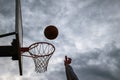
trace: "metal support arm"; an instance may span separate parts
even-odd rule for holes
[[[0,35],[0,38],[5,37],[12,35],[13,35],[17,34],[14,32],[10,32],[12,33],[8,33]]]

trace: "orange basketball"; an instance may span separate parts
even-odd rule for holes
[[[44,34],[46,38],[51,40],[56,38],[58,35],[58,31],[57,27],[53,25],[50,25],[46,27],[44,31]]]

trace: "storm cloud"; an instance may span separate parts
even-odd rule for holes
[[[64,56],[67,55],[72,58],[72,64],[71,64],[75,72],[80,80],[119,80],[120,78],[119,76],[120,72],[120,33],[120,10],[119,12],[120,5],[120,1],[118,0],[64,0],[66,1],[58,0],[21,0],[22,7],[23,29],[23,46],[28,46],[34,42],[42,41],[46,41],[51,43],[55,45],[56,49],[55,53],[53,55],[50,60],[48,67],[48,71],[44,73],[40,74],[35,73],[34,70],[34,63],[32,59],[23,57],[23,76],[19,76],[18,71],[18,65],[16,61],[12,61],[11,58],[0,58],[0,79],[3,80],[9,79],[10,80],[66,80],[66,77],[64,65]],[[14,26],[15,28],[15,0],[0,0],[0,34],[2,34],[15,31]],[[51,25],[51,24],[56,26],[59,30],[59,35],[56,39],[52,41],[45,38],[43,32],[46,26]],[[3,45],[9,44],[10,46],[12,39],[16,36],[9,36],[11,37],[1,38],[0,40],[0,44]]]

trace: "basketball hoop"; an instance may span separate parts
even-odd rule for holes
[[[31,57],[33,60],[35,64],[35,70],[37,73],[41,73],[47,71],[47,68],[49,60],[54,52],[55,50],[54,44],[53,46],[51,43],[45,42],[36,42],[38,43],[34,43],[27,48],[21,48],[21,52],[24,52],[22,53],[27,52],[31,55],[21,55],[27,57]]]

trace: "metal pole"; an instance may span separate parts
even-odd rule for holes
[[[0,35],[0,38],[5,37],[12,35],[15,35],[15,32],[10,32],[12,33],[8,33]]]

